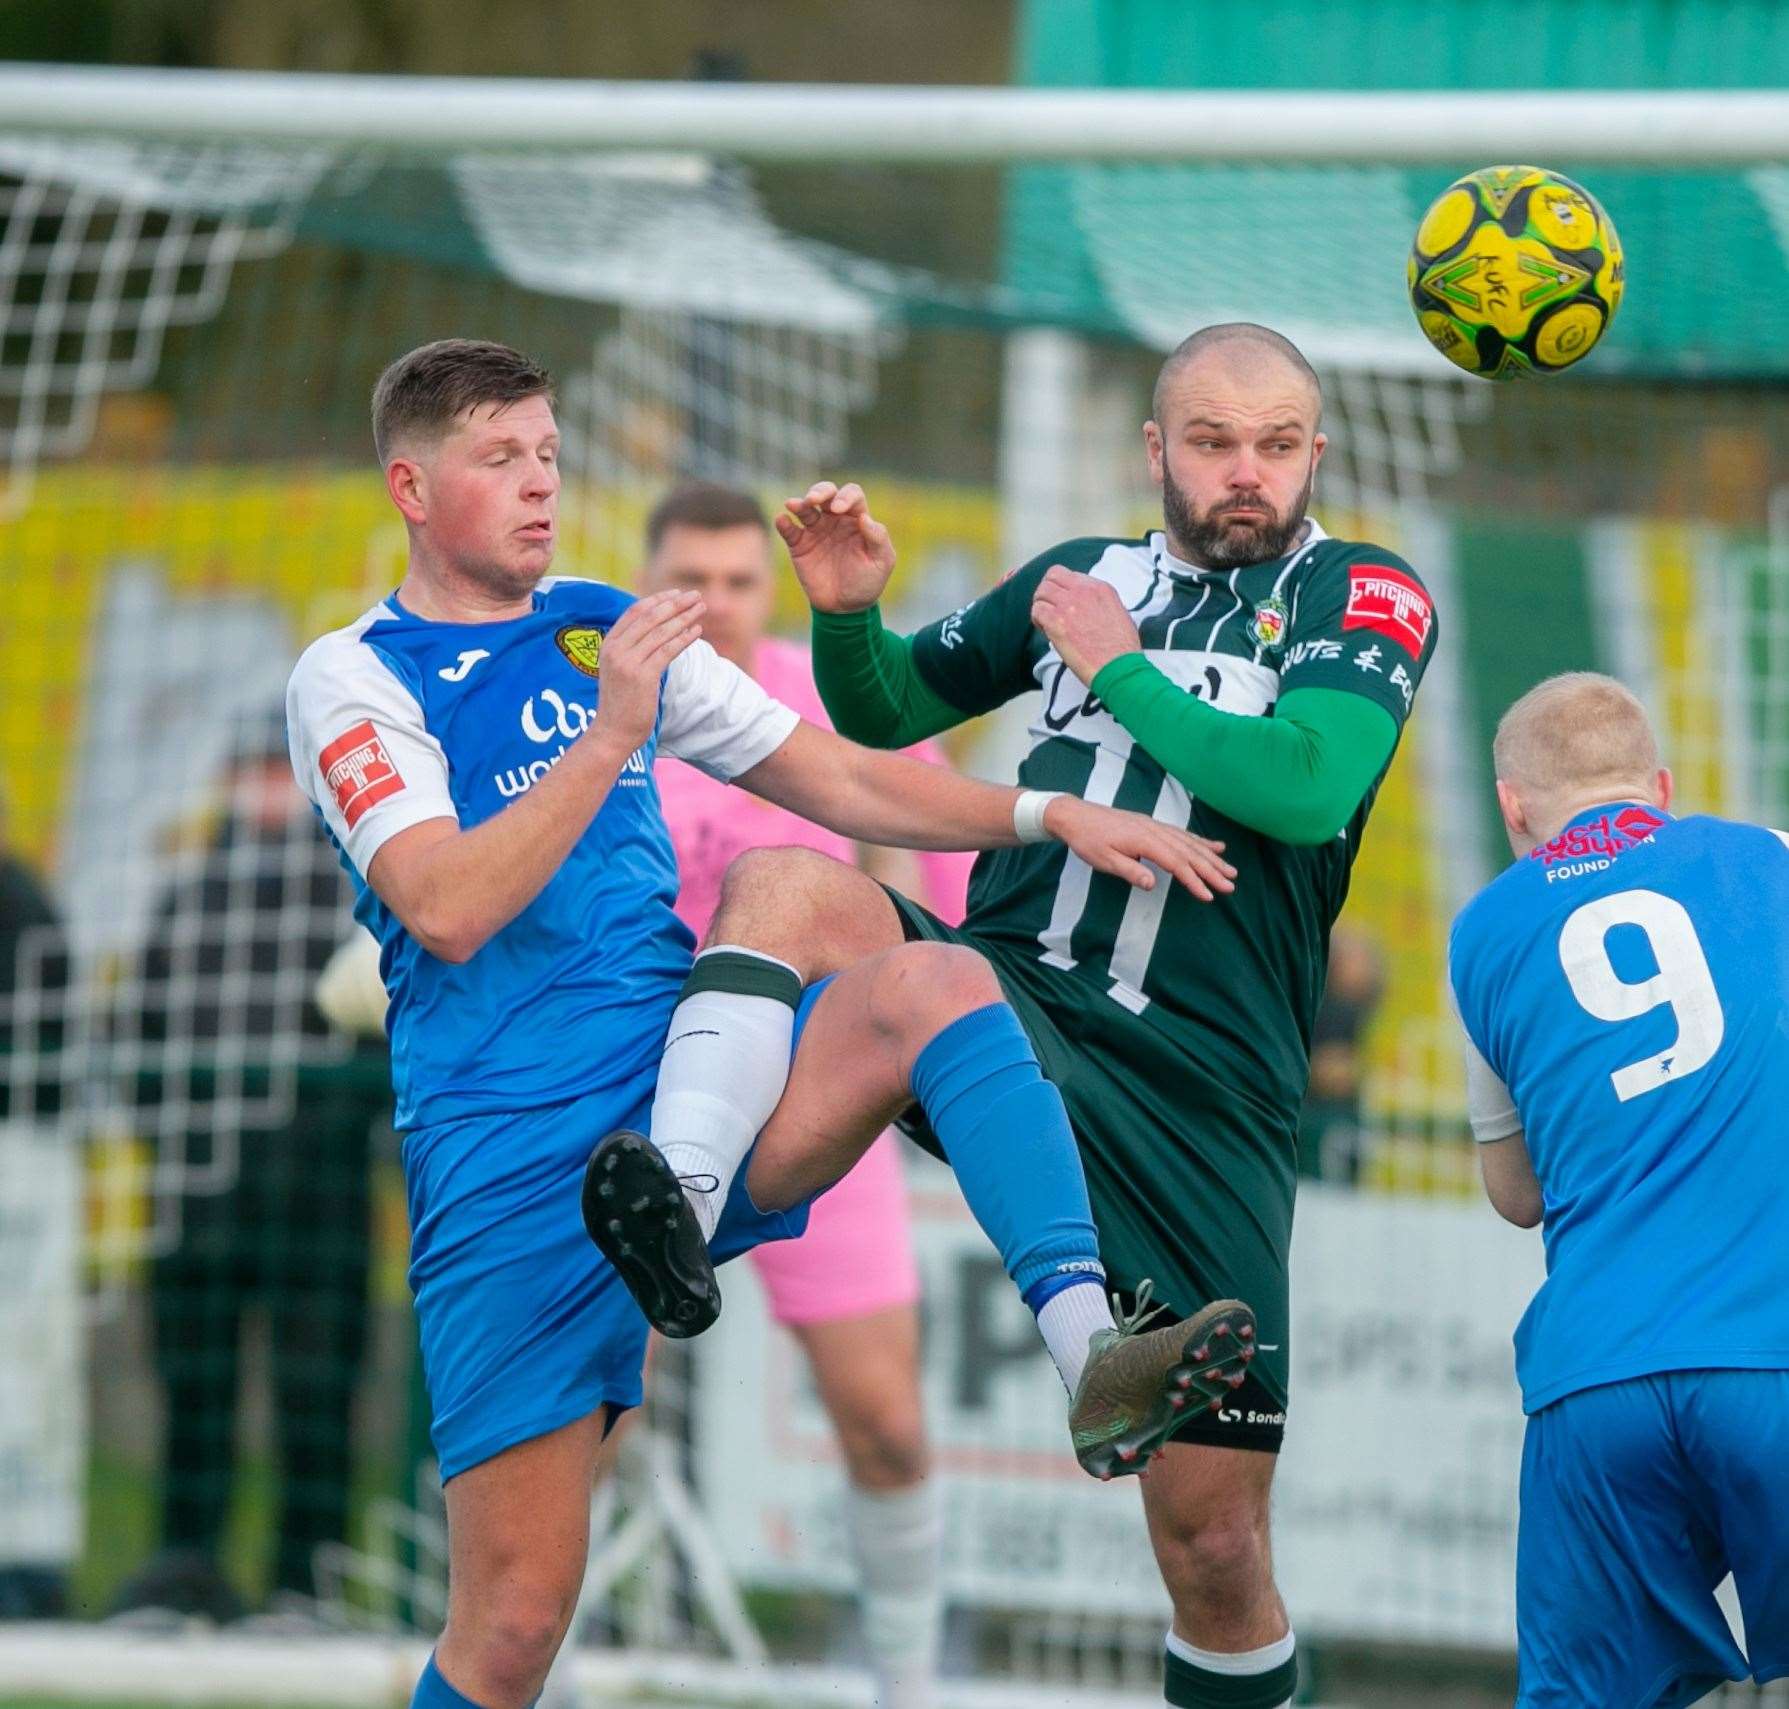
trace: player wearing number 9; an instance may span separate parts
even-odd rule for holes
[[[1517,1364],[1528,1420],[1522,1474],[1517,1593],[1521,1709],[1667,1709],[1696,1702],[1725,1680],[1789,1675],[1789,1051],[1789,834],[1704,816],[1671,816],[1672,783],[1637,699],[1612,679],[1578,672],[1545,681],[1508,709],[1494,741],[1499,806],[1517,861],[1466,906],[1453,927],[1449,974],[1466,1035],[1470,1114],[1492,1203],[1509,1221],[1543,1228],[1549,1273],[1516,1332]],[[1738,1588],[1749,1656],[1741,1652],[1712,1592],[1730,1570]]]

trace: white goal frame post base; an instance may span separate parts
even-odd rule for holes
[[[0,1626],[0,1675],[8,1695],[151,1705],[291,1705],[299,1709],[405,1709],[431,1648],[426,1642],[377,1636],[281,1638],[238,1636],[206,1629],[202,1636],[148,1635],[107,1628],[84,1628],[73,1640],[66,1624]],[[680,1701],[710,1709],[871,1709],[874,1686],[868,1673],[810,1666],[749,1666],[668,1655],[580,1649],[568,1651],[555,1667],[548,1698],[583,1709],[636,1709],[642,1699]],[[1058,1684],[946,1681],[939,1688],[939,1709],[1032,1709],[1042,1692],[1063,1709],[1159,1709],[1159,1694],[1086,1691]]]

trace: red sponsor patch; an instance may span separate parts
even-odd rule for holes
[[[401,791],[405,786],[371,720],[355,725],[321,751],[318,764],[350,831],[371,806]]]
[[[1419,659],[1432,628],[1432,606],[1426,591],[1406,572],[1389,566],[1359,563],[1350,566],[1348,598],[1343,621],[1344,630],[1368,629],[1392,639],[1414,657]]]

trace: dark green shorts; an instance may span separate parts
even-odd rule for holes
[[[1277,1452],[1284,1432],[1289,1347],[1288,1262],[1296,1172],[1295,1134],[1233,1087],[1221,1085],[1155,1026],[1110,1000],[1103,987],[1046,966],[1014,947],[944,923],[918,905],[890,890],[907,939],[946,942],[973,949],[991,963],[1049,1078],[1060,1089],[1079,1145],[1111,1289],[1131,1297],[1146,1278],[1174,1316],[1188,1316],[1217,1298],[1242,1298],[1257,1314],[1260,1353],[1246,1382],[1218,1414],[1202,1411],[1176,1431],[1176,1439]],[[919,1144],[944,1156],[916,1110],[909,1131]]]

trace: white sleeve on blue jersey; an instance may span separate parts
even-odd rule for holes
[[[1523,1132],[1523,1123],[1505,1084],[1478,1049],[1464,1023],[1450,965],[1447,995],[1454,1018],[1460,1029],[1464,1054],[1468,1118],[1475,1140],[1482,1144],[1507,1139]]]
[[[717,654],[709,643],[698,640],[675,659],[667,670],[659,738],[659,753],[686,761],[713,778],[727,783],[759,763],[783,745],[800,722],[799,714],[771,697],[743,671]]]
[[[1496,1142],[1523,1133],[1523,1123],[1507,1088],[1469,1038],[1463,1037],[1466,1073],[1468,1117],[1475,1140],[1482,1144]]]
[[[425,725],[422,709],[409,690],[359,637],[368,619],[322,638],[307,649],[292,673],[287,692],[287,730],[291,761],[301,790],[318,806],[335,838],[363,877],[379,848],[399,832],[430,819],[457,819],[444,750]]]

